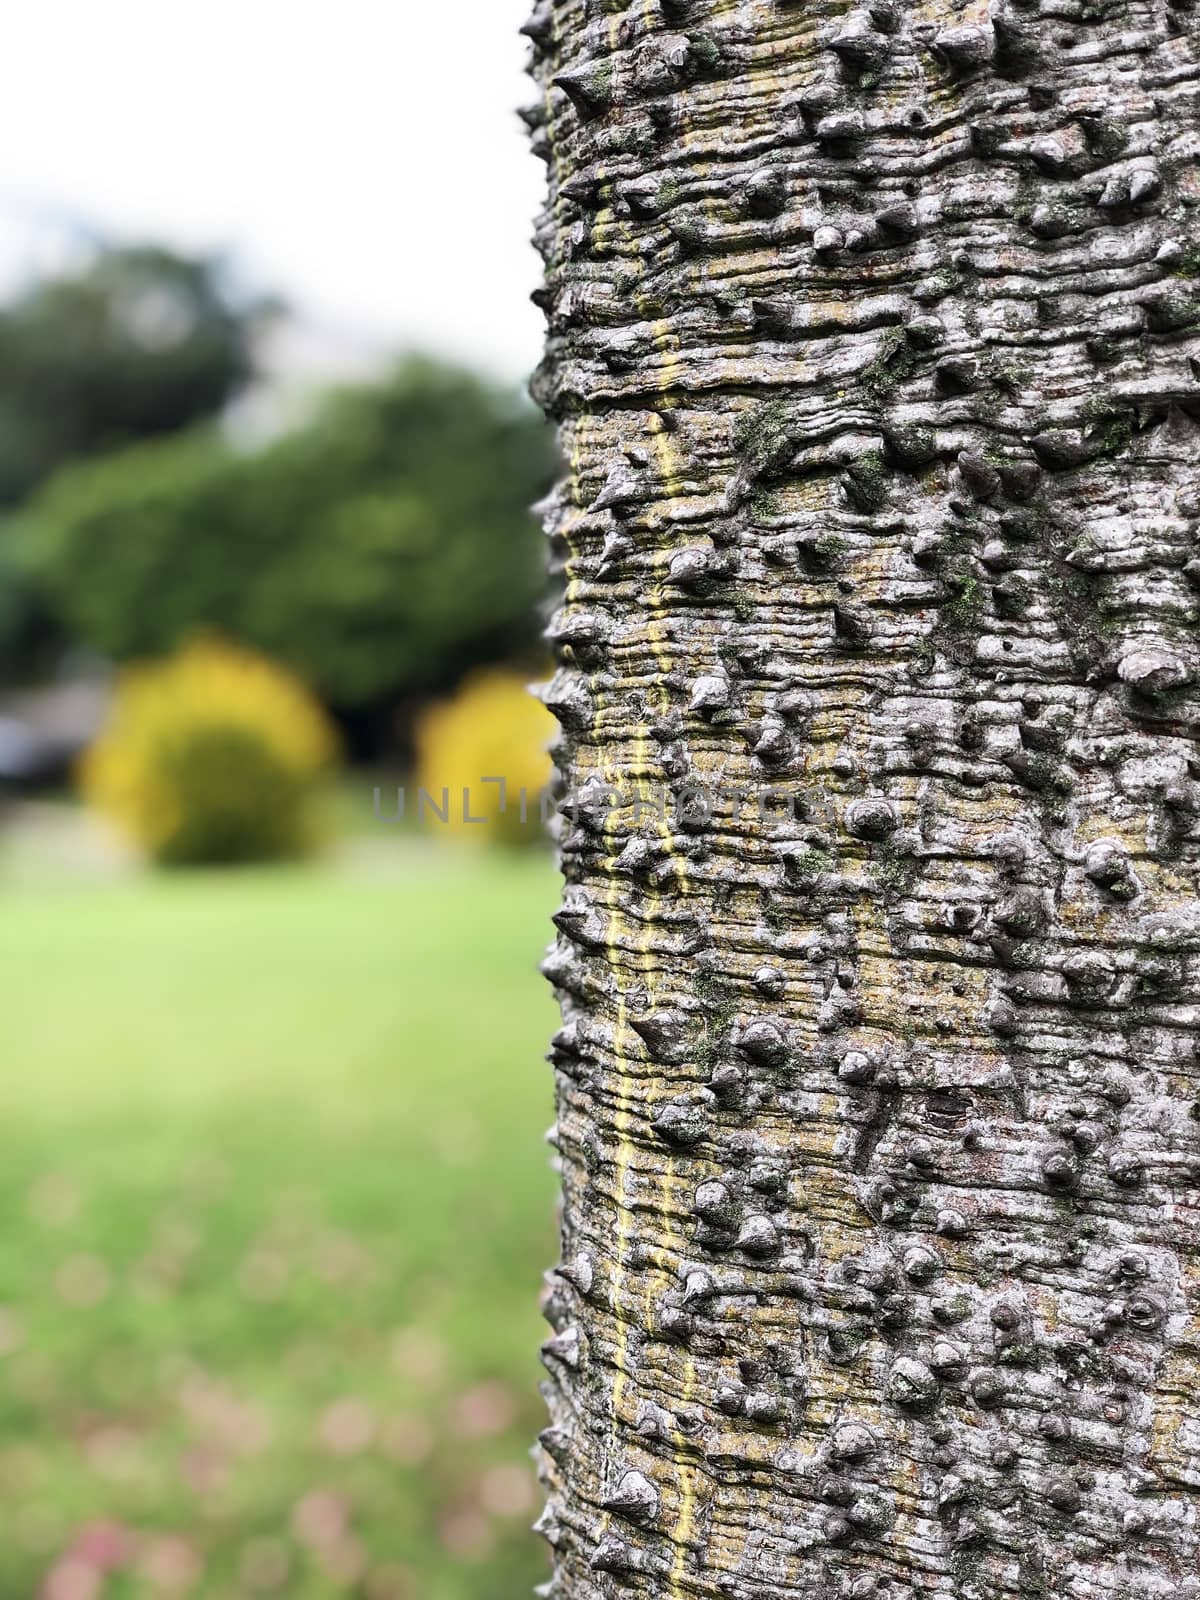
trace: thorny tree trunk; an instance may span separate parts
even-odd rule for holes
[[[1200,1592],[1200,1099],[1200,788],[1198,227],[1197,28],[1190,0],[876,0],[542,0],[528,26],[542,101],[526,114],[551,179],[539,236],[547,263],[548,356],[535,387],[560,429],[569,474],[547,510],[566,600],[551,629],[561,664],[545,696],[563,725],[558,763],[576,803],[561,832],[566,898],[548,968],[565,1020],[555,1040],[565,1248],[547,1293],[550,1426],[543,1437],[554,1597],[1176,1597]],[[650,795],[691,782],[721,791],[712,816],[695,795],[658,819]],[[795,798],[758,816],[766,783]]]

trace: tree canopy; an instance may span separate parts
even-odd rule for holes
[[[0,506],[16,504],[65,461],[144,438],[170,433],[220,411],[250,377],[253,333],[266,304],[237,300],[216,260],[178,256],[158,246],[105,250],[77,274],[40,282],[0,312]]]
[[[291,664],[339,711],[371,710],[404,695],[444,687],[468,667],[526,645],[544,580],[540,537],[527,508],[551,480],[553,445],[531,406],[516,393],[454,368],[411,357],[382,382],[335,392],[306,426],[248,454],[208,430],[195,430],[65,468],[31,504],[22,532],[29,563],[56,616],[74,637],[115,660],[165,653],[197,630],[218,629]]]

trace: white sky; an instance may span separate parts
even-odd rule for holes
[[[527,0],[35,0],[5,6],[0,114],[0,283],[52,256],[66,224],[121,238],[159,239],[192,249],[229,248],[257,286],[278,289],[337,346],[418,345],[471,359],[505,375],[524,378],[538,359],[542,318],[527,300],[540,268],[528,240],[545,170],[530,154],[514,108],[533,94],[523,74],[527,43],[518,32]]]

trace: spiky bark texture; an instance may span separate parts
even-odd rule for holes
[[[1200,1057],[1200,786],[1198,238],[1198,35],[1190,0],[879,0],[858,10],[824,0],[542,0],[528,26],[542,99],[527,115],[551,182],[538,232],[547,265],[548,356],[535,388],[560,427],[569,474],[548,508],[548,534],[566,585],[548,702],[561,720],[566,898],[546,970],[562,996],[565,1023],[555,1040],[564,1257],[547,1288],[550,1426],[543,1438],[554,1597],[768,1598],[1194,1596],[1200,1556]],[[713,816],[695,795],[660,819],[632,801],[690,781],[722,791]],[[766,783],[791,799],[758,812]]]

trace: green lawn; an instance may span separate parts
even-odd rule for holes
[[[5,1223],[0,1260],[0,1600],[91,1600],[138,1596],[354,1596],[369,1600],[517,1600],[545,1571],[539,1544],[526,1530],[537,1508],[527,1445],[541,1424],[537,1361],[539,1273],[553,1258],[553,1184],[541,1135],[552,1116],[544,1050],[554,1011],[535,970],[557,889],[548,858],[462,857],[400,841],[387,865],[99,879],[0,877],[0,1197]]]

